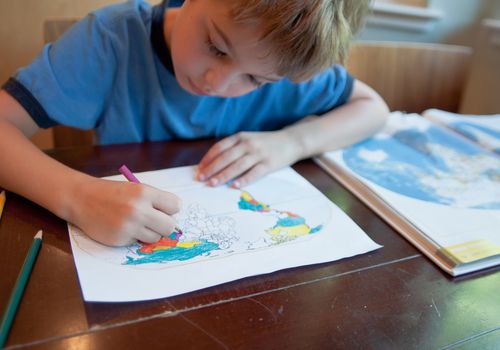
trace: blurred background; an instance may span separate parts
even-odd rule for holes
[[[463,82],[461,92],[460,103],[455,112],[478,114],[500,114],[500,0],[377,0],[372,3],[372,12],[368,19],[364,29],[356,39],[356,43],[375,42],[385,42],[421,45],[450,45],[470,48],[472,55],[466,70],[462,68]],[[83,1],[69,0],[0,0],[0,81],[2,85],[18,68],[28,64],[41,49],[45,42],[44,31],[47,22],[81,18],[92,10],[112,3],[121,2],[114,0],[87,0]],[[35,140],[44,148],[50,148],[52,135],[48,131],[45,136]],[[380,67],[371,65],[371,70],[388,69],[391,67]],[[428,84],[434,84],[433,76],[428,76]],[[418,61],[414,68],[415,72],[419,72]]]

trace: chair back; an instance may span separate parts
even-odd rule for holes
[[[349,72],[356,78],[366,83],[376,90],[385,100],[391,110],[396,110],[419,113],[428,108],[436,108],[454,112],[458,111],[468,75],[473,50],[469,47],[439,44],[435,44],[392,42],[356,42],[352,47],[346,66]]]

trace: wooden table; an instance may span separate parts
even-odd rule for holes
[[[10,193],[0,225],[0,236],[3,246],[0,256],[1,279],[0,290],[0,306],[3,310],[34,234],[41,228],[44,232],[44,241],[7,342],[9,348],[50,349],[328,349],[338,348],[355,349],[500,349],[500,268],[460,278],[452,278],[445,274],[364,205],[308,159],[293,167],[338,205],[373,239],[384,247],[371,253],[330,263],[290,269],[237,281],[179,296],[153,301],[115,304],[107,303],[88,303],[83,301],[72,256],[65,222],[31,202]],[[137,172],[198,163],[213,140],[192,142],[168,142],[65,149],[49,152],[50,155],[72,167],[96,176],[116,174],[123,161]]]

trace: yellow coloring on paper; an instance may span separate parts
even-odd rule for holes
[[[188,241],[186,242],[182,242],[177,244],[177,247],[187,248],[191,248],[202,243],[201,241]]]

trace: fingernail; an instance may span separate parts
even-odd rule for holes
[[[231,187],[236,188],[240,188],[240,182],[236,180],[237,181],[233,181],[231,185]]]
[[[218,181],[218,180],[217,178],[213,178],[211,179],[210,179],[209,183],[212,187],[213,186],[217,185]]]
[[[200,180],[198,181],[203,181],[205,180],[205,176],[204,175],[200,170],[199,168],[197,169],[196,170],[195,175],[195,179]]]

